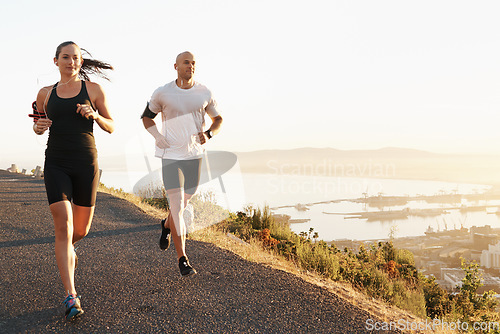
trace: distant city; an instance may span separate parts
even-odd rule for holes
[[[494,229],[487,225],[480,227],[475,227],[441,231],[435,231],[430,227],[424,236],[397,238],[393,240],[394,246],[401,249],[406,249],[414,253],[415,265],[424,275],[436,277],[436,282],[450,293],[457,292],[462,283],[465,274],[461,267],[461,258],[470,261],[475,261],[480,264],[483,277],[483,286],[478,290],[479,294],[493,289],[500,298],[500,229]],[[342,249],[346,247],[357,250],[362,243],[368,244],[374,241],[346,241],[335,241],[335,245]]]

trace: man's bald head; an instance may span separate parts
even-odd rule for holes
[[[195,70],[195,59],[193,53],[186,51],[179,54],[176,59],[176,63],[174,65],[175,70],[178,72],[178,79],[181,79],[181,82],[187,82],[192,80]]]
[[[176,64],[182,63],[184,59],[190,59],[194,60],[194,54],[188,51],[185,51],[181,53],[176,57]]]

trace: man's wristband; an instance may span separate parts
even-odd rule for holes
[[[213,136],[213,132],[210,130],[208,130],[204,132],[208,138],[209,139],[211,139]]]

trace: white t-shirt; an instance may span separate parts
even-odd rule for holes
[[[205,86],[196,82],[192,88],[188,89],[178,88],[175,80],[155,90],[149,102],[149,109],[154,113],[162,112],[162,133],[166,138],[169,145],[168,149],[161,149],[156,146],[156,151],[155,156],[166,159],[186,160],[197,157],[203,153],[204,149],[200,143],[197,133],[204,131],[205,119],[205,112],[213,118],[219,115],[216,102],[213,97],[211,91]]]

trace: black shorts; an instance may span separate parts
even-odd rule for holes
[[[99,179],[99,172],[97,160],[84,161],[80,160],[70,160],[46,157],[44,171],[44,179],[49,205],[64,200],[71,201],[76,205],[87,207],[91,207],[95,205],[96,198]]]
[[[162,159],[162,173],[164,186],[166,190],[180,188],[184,188],[184,193],[192,195],[195,193],[199,184],[200,178],[201,158],[198,159],[182,160]]]

